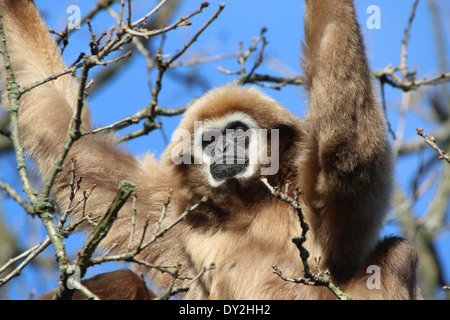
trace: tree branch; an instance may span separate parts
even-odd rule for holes
[[[290,184],[286,183],[286,191],[282,192],[276,187],[271,186],[266,178],[262,178],[261,180],[264,184],[275,197],[287,203],[296,211],[299,218],[302,231],[301,237],[294,237],[292,241],[300,251],[300,257],[304,266],[303,273],[304,276],[299,278],[288,278],[283,275],[281,270],[276,265],[272,266],[274,273],[284,280],[296,283],[300,283],[313,286],[326,286],[339,300],[352,300],[352,297],[344,293],[332,282],[331,277],[328,271],[321,271],[319,265],[320,258],[317,262],[318,274],[313,273],[309,265],[308,260],[310,255],[307,249],[303,245],[306,240],[306,235],[309,229],[309,226],[304,219],[301,207],[298,201],[300,194],[299,190],[296,191],[292,199],[287,193]]]
[[[423,138],[425,142],[426,143],[432,147],[439,155],[438,158],[442,160],[443,159],[450,163],[450,158],[449,154],[444,152],[444,150],[440,149],[438,145],[436,144],[435,139],[433,136],[429,137],[429,136],[425,134],[422,128],[418,128],[417,130],[417,134]]]

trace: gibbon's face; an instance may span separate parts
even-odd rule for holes
[[[178,166],[183,180],[191,185],[207,184],[215,189],[229,181],[245,182],[254,177],[273,175],[278,173],[280,161],[280,153],[287,143],[281,139],[286,139],[286,128],[299,127],[299,119],[292,115],[276,101],[266,96],[256,89],[238,86],[229,85],[220,88],[214,89],[197,100],[186,112],[182,121],[172,137],[172,141],[165,153],[165,159]]]
[[[216,119],[207,119],[202,122],[197,122],[194,134],[194,142],[192,146],[194,151],[194,162],[200,164],[204,175],[212,187],[216,187],[231,179],[244,180],[254,176],[256,170],[259,166],[259,149],[258,132],[260,128],[255,121],[249,115],[242,112],[235,112]]]

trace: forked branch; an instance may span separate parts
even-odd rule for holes
[[[352,300],[353,298],[343,292],[334,284],[328,271],[322,271],[319,266],[320,258],[316,261],[318,272],[317,274],[312,271],[308,262],[308,259],[310,255],[307,249],[303,245],[306,241],[306,235],[309,229],[309,226],[304,219],[301,207],[298,200],[301,193],[298,189],[294,192],[294,198],[290,197],[287,192],[289,188],[289,183],[286,184],[285,192],[280,191],[278,187],[271,186],[266,178],[260,179],[275,197],[287,203],[296,211],[299,218],[302,231],[301,237],[295,237],[291,240],[297,247],[300,252],[300,257],[302,261],[304,269],[303,270],[303,277],[296,278],[289,278],[283,275],[282,271],[275,265],[272,267],[275,273],[283,280],[296,283],[313,286],[326,286],[339,300]]]

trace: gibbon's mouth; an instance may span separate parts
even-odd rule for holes
[[[213,162],[210,166],[210,172],[214,179],[218,180],[222,180],[233,177],[245,171],[248,165],[248,158],[235,158],[231,159],[223,158]]]

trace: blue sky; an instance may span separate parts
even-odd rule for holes
[[[198,40],[180,60],[184,61],[199,55],[213,55],[237,52],[239,41],[247,48],[263,27],[267,28],[266,38],[268,42],[264,64],[257,72],[283,76],[294,76],[302,73],[299,65],[300,45],[303,38],[303,23],[302,19],[303,1],[295,0],[274,1],[264,0],[230,0],[219,17],[201,36]],[[398,65],[400,60],[401,41],[411,10],[412,0],[357,0],[358,17],[365,40],[370,64],[373,69],[384,69],[388,64]],[[105,125],[112,123],[134,113],[149,103],[150,95],[144,58],[136,55],[121,76],[109,82],[107,88],[103,87],[92,95],[89,100],[94,122]],[[179,84],[180,75],[186,74],[193,69],[179,68],[167,74],[159,104],[169,109],[182,106],[209,89],[234,80],[233,76],[222,74],[215,66],[237,71],[239,67],[234,58],[205,64],[197,67],[203,86],[184,87]],[[436,46],[427,1],[421,0],[411,32],[412,36],[409,43],[407,65],[418,72],[419,77],[436,75],[440,72],[436,56]],[[68,15],[66,11],[67,7],[74,4],[80,6],[82,17],[96,1],[61,1],[37,0],[37,5],[46,19],[48,26],[56,30],[63,30]],[[181,48],[216,10],[221,1],[212,0],[203,13],[191,19],[192,26],[180,28],[169,33],[164,45],[164,52],[171,55]],[[302,88],[290,86],[280,91],[262,89],[293,112],[301,116],[306,112],[306,95]],[[137,155],[149,152],[159,155],[166,146],[160,130],[156,130],[147,136],[133,140],[128,146],[130,150]],[[88,44],[90,34],[83,28],[75,32],[63,57],[70,65],[78,56],[80,51],[89,52]],[[417,156],[400,159],[396,175],[399,185],[410,191],[411,180],[415,171],[411,169],[417,164]],[[402,96],[402,92],[386,87],[386,96],[388,104],[388,116],[392,126],[396,129]],[[19,287],[12,285],[10,291],[11,298],[24,298],[29,289],[54,287],[56,282],[44,284],[35,281],[35,275],[31,272],[22,275],[31,281]],[[416,136],[415,129],[420,126],[427,132],[432,130],[432,124],[424,121],[411,112],[408,116],[405,138]],[[445,264],[447,284],[450,281],[450,254],[448,248],[450,237],[448,230],[439,241],[440,255]],[[0,176],[3,182],[17,183],[17,177],[8,173],[15,171],[12,157],[0,160]],[[381,18],[380,29],[368,29],[365,21],[372,15],[366,12],[367,8],[375,4],[380,8]],[[114,20],[107,13],[102,13],[91,22],[94,29],[98,34],[113,24]],[[26,230],[29,221],[24,221],[21,211],[7,216],[7,221],[13,225],[16,231]],[[135,19],[150,10],[156,1],[137,0],[133,7]],[[176,16],[184,16],[198,8],[203,1],[183,1]],[[164,134],[169,137],[180,121],[180,116],[162,119]],[[450,1],[437,0],[443,18],[450,14]],[[426,211],[426,198],[414,208],[418,213]],[[4,201],[4,210],[11,213],[12,201]],[[390,225],[385,233],[397,232],[395,226]],[[450,23],[443,26],[446,35],[450,33]],[[35,243],[41,239],[42,234],[35,234]],[[447,35],[445,46],[449,51],[449,40]],[[75,249],[80,242],[71,243]],[[131,127],[127,132],[139,127]]]

